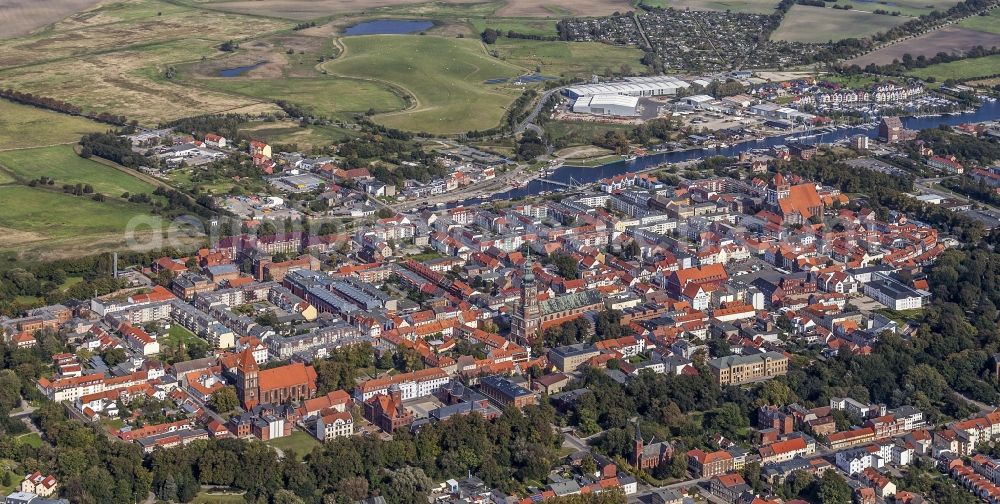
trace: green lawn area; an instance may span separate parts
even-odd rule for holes
[[[184,168],[172,170],[166,177],[169,184],[182,190],[192,192],[195,188],[215,194],[224,194],[229,192],[236,183],[230,178],[223,178],[209,182],[192,180],[192,176],[194,172],[195,168]]]
[[[939,82],[949,79],[962,80],[993,75],[1000,73],[1000,55],[993,55],[984,57],[967,59],[933,65],[908,72],[908,75],[923,79],[934,76]]]
[[[106,131],[108,126],[80,117],[67,115],[30,106],[15,103],[0,98],[0,148],[9,149],[41,146],[78,141],[85,133]]]
[[[80,283],[84,280],[83,277],[77,276],[70,276],[61,284],[60,284],[59,288],[64,291],[76,284]]]
[[[299,430],[294,430],[292,435],[267,441],[268,445],[275,447],[284,451],[287,455],[290,450],[295,452],[296,459],[300,461],[308,454],[312,452],[312,449],[316,446],[320,446],[320,442],[306,432]]]
[[[17,438],[17,443],[23,444],[37,448],[41,446],[44,443],[39,434],[33,432],[26,434],[22,435]]]
[[[556,20],[552,19],[497,18],[477,18],[469,20],[476,34],[481,34],[485,29],[490,28],[504,32],[512,31],[524,34],[548,36],[554,36],[558,34],[556,27]]]
[[[540,68],[542,74],[553,76],[580,76],[588,78],[595,73],[602,73],[608,68],[618,71],[622,65],[630,65],[636,72],[646,67],[640,63],[643,54],[640,50],[609,45],[597,42],[540,41],[502,38],[493,46],[503,59],[529,69]]]
[[[876,313],[880,314],[891,320],[901,324],[905,324],[910,321],[920,320],[923,316],[923,310],[919,309],[915,309],[898,311],[887,309],[877,309]]]
[[[342,38],[347,53],[342,57],[324,64],[324,69],[332,74],[376,81],[393,86],[414,97],[417,103],[409,110],[373,116],[374,120],[388,126],[405,130],[449,134],[495,127],[517,95],[518,90],[483,83],[489,79],[504,77],[509,78],[525,73],[525,69],[498,60],[487,55],[478,40],[422,36],[373,35]]]
[[[858,75],[847,75],[843,76],[837,75],[829,75],[821,77],[819,80],[834,83],[854,89],[866,87],[879,81],[879,78],[873,76],[860,74]]]
[[[10,472],[11,485],[7,486],[0,485],[0,495],[7,495],[15,491],[19,488],[20,481],[24,475],[18,473],[18,463],[10,459],[0,459],[0,478],[6,472]]]
[[[982,32],[996,34],[1000,34],[1000,10],[994,9],[990,11],[988,16],[974,16],[957,23],[960,27]]]
[[[107,430],[117,430],[122,428],[125,424],[124,420],[119,418],[113,419],[102,418],[99,422],[101,426]]]
[[[588,145],[594,137],[603,135],[608,131],[618,131],[627,132],[634,127],[627,125],[603,124],[584,121],[548,121],[544,124],[544,128],[554,143],[564,139],[567,145]]]
[[[878,15],[869,12],[851,11],[797,4],[792,6],[777,29],[771,34],[771,39],[799,42],[817,43],[869,36],[910,20],[903,16]]]
[[[295,144],[304,149],[315,146],[323,146],[344,141],[346,139],[358,136],[359,132],[338,127],[334,125],[310,125],[302,128],[298,123],[290,121],[280,122],[255,122],[247,123],[241,131],[270,144]]]
[[[578,160],[567,160],[565,164],[569,166],[596,167],[611,163],[620,161],[624,159],[624,156],[616,155],[610,155],[606,156],[601,156]]]
[[[230,494],[212,494],[202,491],[204,492],[199,493],[192,502],[194,504],[230,504],[245,503],[246,501],[242,493]]]
[[[110,243],[121,244],[125,239],[125,231],[130,218],[149,215],[146,207],[113,199],[98,203],[87,197],[78,197],[51,190],[17,185],[0,186],[0,199],[4,204],[4,209],[0,213],[0,235],[5,236],[0,242],[0,250],[9,249],[21,251],[38,248],[46,252],[51,252],[56,248],[63,250],[70,249],[86,252]]]
[[[179,324],[173,323],[170,328],[167,335],[162,338],[163,343],[170,348],[176,348],[183,343],[188,350],[192,347],[210,349],[211,344]]]
[[[314,78],[296,78],[292,77],[271,79],[244,77],[199,79],[193,82],[213,89],[266,100],[283,100],[297,104],[320,115],[333,116],[340,114],[348,115],[366,112],[373,108],[376,112],[398,111],[406,106],[403,99],[387,87],[376,82],[367,82],[361,80],[323,76]]]
[[[124,193],[151,193],[156,188],[151,184],[118,170],[88,159],[82,158],[75,153],[71,145],[55,146],[0,152],[0,164],[25,181],[45,176],[55,179],[55,187],[60,187],[64,184],[91,184],[95,191],[109,197],[118,198]]]

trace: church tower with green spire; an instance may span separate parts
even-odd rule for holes
[[[521,276],[521,294],[519,302],[515,308],[512,319],[511,328],[512,333],[519,344],[527,344],[530,338],[540,330],[540,311],[538,303],[538,292],[529,251]]]

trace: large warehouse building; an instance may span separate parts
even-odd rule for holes
[[[605,95],[585,96],[577,98],[572,108],[574,113],[614,116],[623,116],[632,117],[638,115],[638,98],[633,96],[626,96],[614,94],[603,94]]]
[[[564,93],[573,100],[585,96],[608,95],[619,95],[637,97],[645,97],[671,95],[676,94],[678,90],[690,87],[690,84],[675,77],[667,76],[654,76],[650,77],[631,77],[619,82],[580,85],[567,88]]]

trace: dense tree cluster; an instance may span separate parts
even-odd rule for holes
[[[596,145],[613,151],[618,154],[627,154],[632,142],[645,146],[653,146],[663,142],[675,140],[683,136],[685,130],[677,120],[672,118],[657,118],[628,129],[612,128],[594,133],[589,127],[578,132],[570,130],[567,134],[558,133],[550,128],[547,132],[550,140],[554,147],[561,148],[578,143],[586,143]]]
[[[150,462],[153,490],[159,498],[188,502],[202,485],[215,485],[245,490],[247,502],[278,502],[280,498],[293,497],[293,502],[324,503],[352,502],[372,494],[381,494],[392,504],[422,501],[436,480],[473,473],[490,485],[506,491],[519,490],[525,481],[543,481],[556,458],[560,437],[548,424],[554,420],[552,409],[544,406],[525,407],[523,414],[515,409],[507,410],[495,421],[489,422],[478,416],[458,416],[441,423],[424,426],[415,435],[399,431],[390,442],[377,437],[358,437],[340,438],[313,449],[301,465],[288,452],[283,460],[265,444],[236,440],[199,441],[181,448],[154,452]],[[281,496],[281,490],[288,490],[292,495]]]
[[[426,164],[430,164],[433,158],[421,149],[419,144],[409,139],[394,138],[376,134],[369,134],[360,137],[351,139],[340,144],[338,153],[344,158],[349,167],[367,167],[368,161],[377,159],[388,162],[397,163],[408,161]]]
[[[448,170],[444,165],[437,161],[427,160],[427,164],[419,164],[416,166],[404,164],[395,167],[391,170],[381,163],[376,163],[370,168],[370,172],[374,178],[389,185],[394,185],[401,188],[407,180],[415,180],[425,184],[437,179],[445,178],[448,174]]]
[[[962,176],[955,178],[945,179],[940,182],[942,186],[981,202],[991,205],[1000,205],[1000,197],[993,188],[988,185],[983,181],[974,179],[970,176]]]
[[[918,134],[918,139],[923,141],[925,145],[939,155],[955,155],[961,163],[973,163],[979,165],[988,165],[1000,159],[1000,142],[952,132],[948,127],[921,130]]]
[[[86,158],[94,155],[114,162],[127,167],[133,168],[150,164],[150,160],[140,154],[133,152],[130,141],[115,132],[93,133],[82,136],[80,143],[82,147],[81,156]]]
[[[885,403],[893,407],[905,404],[912,404],[925,411],[932,422],[965,416],[972,411],[966,402],[952,391],[983,402],[997,401],[998,393],[990,355],[1000,349],[1000,331],[997,327],[996,303],[1000,301],[1000,255],[987,249],[945,251],[927,275],[935,300],[925,311],[915,334],[908,342],[895,335],[884,334],[869,356],[842,355],[826,361],[796,360],[786,379],[797,395],[809,404],[822,404],[834,396],[845,396]]]
[[[575,344],[583,342],[590,342],[594,341],[594,332],[591,323],[582,317],[578,317],[558,325],[546,329],[543,334],[543,343],[544,347],[549,348]]]
[[[527,130],[518,141],[517,148],[517,159],[525,161],[530,161],[547,153],[547,149],[544,140],[533,130]]]
[[[333,350],[327,359],[319,360],[314,363],[317,375],[317,381],[318,393],[322,395],[332,391],[341,389],[352,391],[355,385],[359,370],[375,367],[376,361],[372,347],[366,344],[348,346]]]
[[[490,45],[495,44],[499,36],[499,32],[495,29],[491,28],[486,28],[481,34],[481,40],[485,43]]]
[[[165,128],[174,128],[178,131],[190,133],[198,137],[203,138],[205,134],[212,133],[218,134],[226,138],[229,143],[234,144],[241,140],[249,140],[248,136],[240,133],[240,126],[256,117],[242,114],[222,114],[220,115],[206,115],[179,119],[162,125]]]
[[[953,479],[939,477],[938,472],[932,461],[920,458],[916,460],[914,464],[909,467],[898,484],[898,488],[923,495],[930,502],[946,504],[975,504],[980,502],[975,495],[957,484]]]
[[[73,115],[80,115],[82,112],[82,108],[67,102],[47,97],[35,95],[31,93],[22,93],[7,87],[6,89],[0,89],[0,97],[6,98],[11,101]]]
[[[122,288],[122,281],[111,278],[111,254],[103,254],[39,263],[22,263],[11,261],[0,267],[0,315],[19,315],[26,309],[47,304],[61,303],[71,299],[87,299],[93,297],[95,292],[99,295],[104,295]],[[122,268],[135,265],[145,266],[162,255],[179,256],[183,254],[171,248],[146,252],[119,252],[119,263]],[[69,277],[81,277],[82,281],[64,288],[63,285]],[[39,299],[31,302],[22,301],[25,297]]]
[[[557,251],[550,254],[545,260],[546,263],[551,264],[555,267],[558,274],[564,278],[572,280],[573,279],[579,278],[578,263],[576,259],[570,254]]]
[[[213,392],[207,404],[216,412],[222,414],[233,411],[238,405],[238,399],[235,388],[231,386],[225,386]]]

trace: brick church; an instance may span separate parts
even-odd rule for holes
[[[635,436],[631,463],[635,467],[642,470],[650,471],[673,457],[674,449],[670,443],[665,441],[657,442],[652,438],[648,444],[644,442],[640,429],[638,421],[635,421]]]
[[[259,404],[278,404],[301,401],[315,397],[317,392],[316,381],[317,376],[314,368],[299,362],[261,371],[250,349],[246,349],[238,355],[236,370],[236,384],[237,394],[244,409],[248,410]]]

